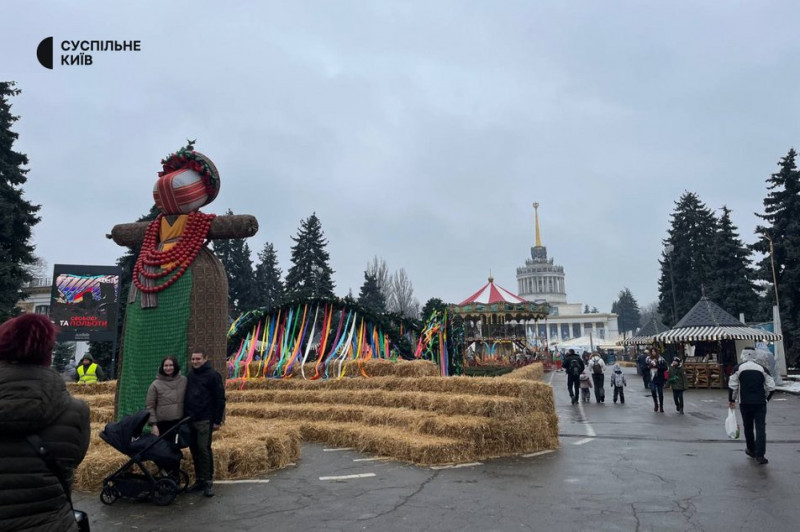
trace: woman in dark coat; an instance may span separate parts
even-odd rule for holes
[[[25,530],[74,531],[78,529],[67,496],[60,481],[25,438],[36,433],[60,467],[67,484],[71,487],[74,470],[85,456],[90,439],[89,409],[85,403],[71,397],[61,376],[50,368],[52,353],[55,342],[55,327],[46,316],[26,314],[0,324],[0,531]]]

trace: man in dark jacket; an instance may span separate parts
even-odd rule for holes
[[[567,374],[567,379],[568,389],[572,400],[572,404],[577,404],[579,399],[580,387],[580,383],[579,379],[581,374],[585,368],[585,364],[579,355],[577,355],[573,349],[569,349],[569,350],[563,361],[563,366]]]
[[[106,380],[105,375],[101,367],[97,364],[92,356],[87,353],[82,359],[80,364],[77,367],[73,376],[73,380],[82,384],[90,384]]]
[[[650,373],[648,363],[648,356],[647,352],[642,352],[637,358],[637,365],[643,380],[644,388],[649,391],[650,377]]]
[[[763,465],[769,463],[765,456],[766,438],[765,428],[767,404],[775,389],[775,384],[773,379],[760,363],[756,363],[756,352],[752,349],[743,349],[741,357],[743,361],[729,379],[729,408],[735,408],[735,399],[738,394],[746,443],[746,454],[756,459],[757,463]]]
[[[55,327],[45,315],[26,314],[0,325],[0,438],[0,530],[28,530],[77,531],[77,526],[65,490],[56,474],[36,452],[26,438],[37,434],[59,467],[68,489],[72,484],[74,468],[82,461],[87,451],[90,437],[89,410],[85,402],[70,397],[62,376],[50,368],[52,353],[55,342]]]
[[[202,491],[206,497],[214,497],[213,482],[213,456],[211,446],[212,432],[219,429],[223,421],[226,403],[224,384],[219,373],[214,370],[205,353],[200,350],[193,350],[190,360],[192,368],[188,375],[184,404],[184,414],[192,419],[190,423],[190,449],[194,463],[196,482],[186,490],[192,492]]]

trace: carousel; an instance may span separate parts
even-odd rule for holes
[[[510,368],[530,362],[539,358],[539,352],[546,353],[546,339],[534,337],[536,329],[535,323],[549,315],[550,307],[546,302],[538,303],[528,301],[495,284],[493,278],[489,277],[488,282],[471,296],[457,305],[450,305],[449,310],[454,319],[463,319],[465,354],[467,367],[483,366],[506,367]],[[534,325],[529,332],[528,327],[531,321]]]

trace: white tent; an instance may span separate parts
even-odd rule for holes
[[[578,353],[585,351],[589,351],[598,346],[599,339],[593,338],[589,336],[582,336],[580,337],[564,341],[557,343],[559,350],[573,349]]]

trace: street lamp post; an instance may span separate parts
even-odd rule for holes
[[[773,329],[776,334],[782,334],[782,329],[780,320],[779,303],[779,296],[776,272],[774,261],[774,251],[773,240],[766,231],[762,231],[762,235],[768,240],[769,244],[771,268],[772,269],[773,283],[776,301],[773,310]],[[786,367],[785,356],[783,346],[783,339],[776,342],[775,356],[778,372],[781,376],[786,375]]]
[[[674,250],[674,245],[669,244],[664,247],[664,252],[667,257],[670,267],[670,274],[671,292],[672,300],[673,322],[676,326],[677,323],[676,302],[674,280],[673,265],[671,259],[671,255]]]

